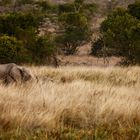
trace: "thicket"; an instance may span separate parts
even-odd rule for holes
[[[102,38],[104,42],[104,44],[103,44],[96,42],[93,46],[93,48],[96,44],[99,45],[100,50],[104,49],[102,48],[104,47],[113,55],[121,56],[123,59],[123,64],[140,64],[140,21],[139,17],[140,9],[140,3],[138,2],[135,3],[128,6],[128,9],[119,8],[110,13],[105,21],[101,24],[101,28]],[[91,49],[93,50],[92,54],[96,53],[96,48]],[[115,51],[115,55],[114,53]]]
[[[35,3],[38,8],[42,8],[40,9],[44,12],[50,13],[53,13],[57,14],[58,10],[58,6],[53,4],[46,0],[41,0],[43,1],[36,1]]]
[[[26,57],[26,50],[23,46],[23,42],[18,40],[14,37],[10,37],[5,35],[3,36],[1,36],[0,39],[0,57],[1,63],[8,62],[6,63],[11,62],[18,62],[22,61],[24,62],[26,58],[25,55]]]
[[[96,5],[93,3],[88,4],[83,0],[76,0],[70,3],[57,5],[54,5],[49,2],[44,0],[35,2],[36,1],[29,0],[31,1],[22,0],[18,1],[15,1],[15,10],[8,13],[4,13],[0,15],[0,38],[5,36],[9,37],[14,37],[18,41],[22,42],[22,47],[26,53],[26,61],[28,62],[40,64],[45,63],[47,60],[51,61],[47,58],[51,57],[55,58],[55,55],[57,51],[67,54],[74,54],[79,46],[90,39],[91,33],[90,25],[90,21],[96,9]],[[39,36],[40,28],[44,22],[48,22],[49,19],[49,24],[51,24],[59,27],[57,32],[55,35],[50,33],[46,33],[43,35]],[[33,11],[21,11],[15,12],[18,7],[19,8],[21,4],[29,4],[32,3],[36,7],[36,11],[32,10]],[[10,49],[8,57],[5,57],[5,62],[9,61],[11,57],[10,55],[12,50]],[[11,1],[2,0],[1,2],[6,5],[7,4],[12,4]],[[21,58],[17,61],[23,62]],[[1,55],[3,52],[1,49]]]
[[[69,4],[67,4],[59,5],[58,9],[59,17],[59,24],[62,31],[63,29],[63,34],[59,35],[57,39],[58,44],[60,45],[63,51],[66,55],[74,54],[77,50],[78,46],[79,46],[89,40],[91,36],[91,30],[90,21],[96,9],[96,5],[92,3],[90,4],[85,3],[85,1],[83,0],[75,0],[73,3]]]
[[[0,5],[4,5],[5,7],[5,5],[16,4],[20,5],[21,4],[29,4],[34,3],[34,0],[0,0]]]
[[[6,43],[5,48],[0,50],[0,57],[2,60],[0,61],[10,62],[8,61],[14,62],[12,61],[19,63],[23,62],[32,63],[37,63],[35,64],[41,63],[45,63],[45,59],[51,55],[52,52],[53,54],[54,49],[53,45],[49,45],[54,41],[51,39],[50,40],[50,36],[46,37],[47,36],[39,37],[38,35],[38,31],[40,24],[40,23],[43,19],[44,15],[41,14],[35,15],[31,13],[17,13],[13,12],[15,13],[7,13],[0,15],[0,42],[2,42],[4,37]],[[23,53],[20,51],[17,53],[16,54],[15,47],[18,46],[19,48],[23,48],[21,50],[25,50],[26,52],[27,53]],[[14,40],[15,40],[14,44],[10,43],[9,42],[10,39]],[[3,48],[4,44],[0,43],[0,47]],[[21,55],[23,59],[25,60],[21,59],[20,58]],[[8,51],[4,50],[6,49],[6,46]],[[3,53],[5,56],[7,57],[3,57]],[[4,54],[8,53],[7,54],[7,55]],[[18,43],[21,42],[23,43]],[[18,54],[18,58],[17,56]]]

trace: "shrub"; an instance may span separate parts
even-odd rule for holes
[[[4,13],[0,15],[0,36],[4,36],[5,35],[11,37],[9,36],[15,37],[17,41],[22,41],[22,45],[25,50],[26,50],[26,57],[28,60],[28,62],[37,63],[45,63],[47,58],[52,56],[55,50],[54,48],[54,44],[50,36],[46,37],[46,36],[39,37],[38,34],[40,29],[40,25],[44,23],[44,17],[52,14],[48,14],[48,15],[43,11],[39,11],[41,10],[39,8],[32,13],[28,11],[26,12],[20,12]],[[53,10],[58,6],[55,6],[51,5],[45,1],[42,1],[38,2],[34,2],[34,4],[41,4],[41,6],[45,6],[47,8],[47,3],[48,5],[48,10],[52,11],[50,12],[54,12]],[[33,2],[32,0],[26,1],[28,0],[20,0],[15,4],[22,4],[31,3]],[[45,3],[46,5],[42,5]]]
[[[140,2],[135,2],[137,3],[131,4],[128,6],[128,10],[129,14],[130,14],[140,20]]]
[[[117,55],[116,50],[112,49],[114,48],[105,47],[104,37],[103,39],[103,37],[99,37],[95,42],[92,42],[91,49],[91,55],[99,57],[109,57],[115,55]]]
[[[46,58],[51,57],[51,56],[55,50],[54,48],[54,44],[51,37],[49,36],[46,37],[46,36],[39,37],[38,34],[38,30],[40,22],[41,20],[42,22],[43,16],[41,15],[36,15],[29,13],[9,13],[7,14],[0,15],[0,35],[2,36],[6,34],[8,37],[6,41],[8,41],[5,43],[7,43],[12,40],[15,40],[15,42],[18,42],[14,44],[22,43],[20,46],[20,44],[16,46],[15,44],[15,47],[19,46],[21,50],[20,49],[20,53],[23,48],[23,52],[25,49],[26,51],[24,55],[26,55],[26,62],[31,62],[39,64],[44,63],[46,62]],[[20,55],[14,56],[15,50],[13,53],[12,50],[8,53],[7,52],[8,57],[8,61],[13,61],[17,62],[20,58],[17,57]],[[10,47],[14,48],[13,43],[12,45],[11,41],[8,47],[5,46],[5,48],[10,48]],[[4,50],[1,50],[1,55],[3,52],[5,57],[6,53]],[[10,36],[14,36],[15,37],[10,37]],[[11,58],[15,57],[14,58],[14,59]]]
[[[74,54],[77,50],[78,46],[79,46],[86,42],[90,40],[91,34],[90,21],[96,8],[96,5],[93,3],[86,3],[85,0],[74,0],[74,2],[70,3],[63,4],[59,5],[58,10],[59,15],[59,19],[60,29],[63,31],[60,36],[58,36],[57,40],[62,49],[66,55]]]
[[[60,20],[62,25],[62,28],[63,26],[65,31],[64,34],[59,37],[59,41],[62,45],[64,50],[65,50],[65,54],[67,54],[67,55],[75,53],[77,49],[77,47],[85,41],[89,39],[90,34],[90,30],[88,22],[86,17],[79,13],[65,13],[60,16]]]
[[[59,14],[61,14],[69,12],[74,12],[75,11],[74,6],[74,4],[71,4],[67,3],[65,4],[61,4],[58,6],[58,10]]]
[[[87,19],[88,17],[92,17],[93,13],[97,10],[97,5],[94,3],[86,3],[85,0],[76,0],[72,3],[70,3],[60,4],[58,7],[58,13],[60,14],[72,12],[81,13],[85,15],[86,16],[88,15]]]
[[[118,9],[114,11],[108,16],[108,18],[102,23],[101,28],[101,30],[103,34],[103,39],[104,37],[106,47],[108,48],[112,48],[116,51],[116,55],[119,55],[124,57],[127,64],[129,63],[133,64],[140,63],[140,55],[139,57],[140,51],[140,21],[128,13],[126,10],[122,9]]]
[[[34,0],[14,0],[16,1],[10,0],[0,0],[0,4],[2,5],[11,4],[14,2],[14,3],[19,5],[20,3],[20,5],[23,4],[29,4],[33,3]]]
[[[102,38],[98,38],[95,42],[92,42],[91,51],[91,55],[98,56],[102,56],[103,54],[102,50],[104,46],[104,43]]]
[[[18,2],[17,3],[21,5],[22,4],[31,4],[35,1],[33,0],[18,0]]]
[[[11,0],[0,0],[0,5],[4,5],[2,6],[9,4],[11,4]]]
[[[5,36],[1,36],[0,39],[0,61],[3,62],[14,62],[18,63],[22,61],[25,61],[26,58],[24,58],[24,55],[27,50],[23,47],[23,45],[22,41],[18,41],[15,37],[11,37],[4,35]]]
[[[39,7],[40,7],[42,11],[44,11],[48,13],[48,12],[53,13],[57,13],[57,7],[59,6],[51,4],[49,1],[45,0],[42,1],[36,1],[35,4]]]
[[[0,15],[0,34],[4,34],[16,36],[19,37],[17,36],[21,33],[17,31],[21,31],[19,30],[21,29],[25,30],[23,29],[36,28],[36,30],[39,25],[40,19],[41,21],[40,17],[34,16],[33,14],[29,13],[7,13],[9,14],[4,14]]]
[[[34,62],[36,62],[38,64],[48,63],[46,62],[48,57],[49,59],[53,54],[54,56],[54,54],[56,50],[53,37],[51,36],[44,36],[40,37],[37,37],[34,44],[31,49]]]

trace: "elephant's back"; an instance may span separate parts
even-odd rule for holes
[[[6,74],[6,72],[7,74],[9,70],[17,64],[14,63],[10,63],[6,64],[0,64],[0,78],[4,77]]]

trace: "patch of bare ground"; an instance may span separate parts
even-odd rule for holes
[[[102,58],[95,57],[91,56],[88,56],[84,55],[86,56],[71,55],[69,56],[59,56],[60,60],[61,60],[60,65],[63,66],[69,66],[67,65],[72,66],[97,66],[101,67],[108,66],[113,66],[117,65],[120,61],[120,58],[114,57],[110,57],[106,59]]]
[[[58,57],[60,61],[60,66],[98,66],[100,67],[113,66],[117,65],[121,60],[121,58],[117,57],[110,57],[104,58],[100,57],[99,59],[99,57],[95,57],[90,55],[91,49],[91,44],[89,43],[87,44],[86,44],[80,47],[79,48],[77,52],[77,54],[73,55],[66,56],[62,55],[58,56]]]

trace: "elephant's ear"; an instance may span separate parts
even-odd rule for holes
[[[18,71],[19,70],[22,80],[24,79],[24,73],[22,68],[21,67],[17,67]]]
[[[18,68],[21,75],[23,81],[27,81],[31,79],[31,75],[30,74],[25,68],[21,67]]]

